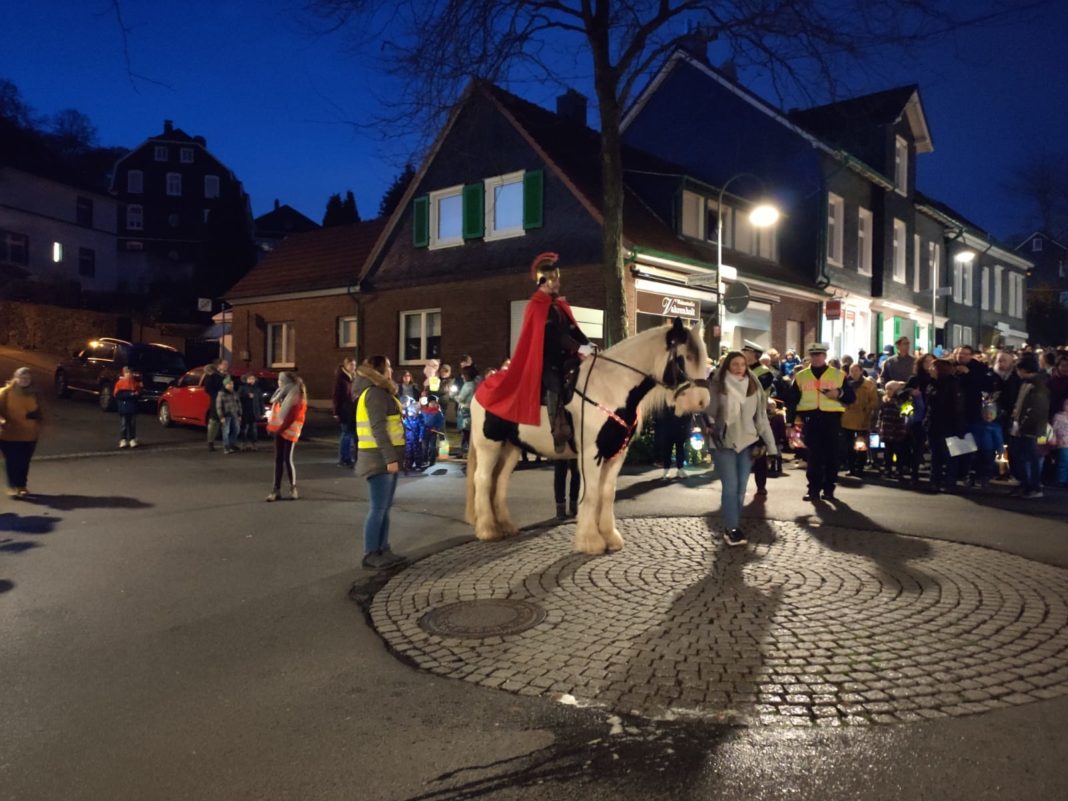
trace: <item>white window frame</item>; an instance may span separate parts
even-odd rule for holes
[[[130,194],[142,194],[144,190],[144,174],[142,170],[129,170],[127,173],[127,184],[126,191]]]
[[[221,183],[219,175],[209,174],[204,175],[204,198],[209,199],[218,198],[220,194]]]
[[[771,261],[778,261],[778,248],[777,223],[765,226],[753,226],[753,233],[754,237],[753,242],[753,255]]]
[[[439,321],[443,322],[441,318],[441,308],[432,308],[400,311],[398,317],[398,344],[399,348],[397,365],[415,365],[425,362],[429,357],[427,353],[427,315],[435,313],[439,315]],[[420,354],[416,359],[406,360],[404,355],[405,347],[405,322],[407,318],[418,314],[421,320],[420,325]]]
[[[131,204],[126,207],[126,228],[129,230],[144,230],[144,210],[142,205],[136,204]]]
[[[705,232],[707,218],[707,202],[704,196],[688,190],[683,190],[682,194],[680,210],[679,231],[681,235],[695,239],[704,240],[712,236],[712,232]]]
[[[904,221],[894,218],[893,223],[893,272],[892,276],[894,281],[901,284],[906,284],[907,280],[907,227]]]
[[[182,177],[181,173],[170,172],[166,174],[166,196],[177,197],[182,197]]]
[[[1043,248],[1043,243],[1041,237],[1036,236],[1032,241],[1032,252],[1042,252]]]
[[[337,321],[337,348],[355,348],[357,344],[357,315],[339,317]],[[347,338],[347,332],[351,329],[351,338]]]
[[[295,327],[293,321],[280,321],[267,323],[267,360],[270,368],[292,368],[296,366],[295,351]],[[274,351],[274,340],[273,331],[280,328],[282,333],[282,359],[288,354],[292,355],[292,360],[278,360],[277,355]]]
[[[930,284],[928,289],[937,289],[940,281],[940,260],[941,248],[939,242],[930,242],[928,245],[928,255]]]
[[[166,162],[168,159],[168,148],[164,145],[154,145],[154,161],[159,162]]]
[[[429,241],[428,248],[432,250],[463,245],[463,184],[434,191],[429,193]],[[460,234],[454,238],[442,239],[438,237],[439,219],[439,208],[441,200],[456,196],[460,198],[461,205],[460,218]]]
[[[921,277],[922,255],[922,242],[919,233],[915,233],[913,239],[914,244],[913,253],[914,257],[913,282],[913,291],[917,292],[921,291]]]
[[[954,260],[953,265],[953,292],[952,297],[954,302],[958,304],[963,304],[963,287],[964,277],[963,279],[964,266],[962,262]]]
[[[704,237],[706,241],[716,244],[718,220],[720,210],[717,198],[708,198],[701,225],[706,228]],[[734,249],[735,238],[734,233],[734,207],[724,202],[722,207],[723,219],[722,231],[723,235],[723,248],[728,249]],[[709,227],[709,214],[714,210],[717,214],[717,226]]]
[[[895,136],[895,191],[902,195],[907,195],[908,187],[908,159],[909,151],[907,142],[902,136]]]
[[[963,278],[963,304],[969,306],[974,306],[974,274],[975,266],[974,262],[964,263]]]
[[[857,263],[858,273],[865,276],[871,276],[873,271],[873,238],[874,234],[873,215],[870,210],[860,207],[858,211],[858,258]]]
[[[843,198],[833,193],[828,192],[827,247],[827,262],[833,266],[844,267],[844,228],[845,206]]]
[[[980,293],[981,309],[987,312],[990,308],[989,288],[990,290],[990,267],[983,266],[981,273],[981,291]]]
[[[1002,313],[1003,277],[1004,268],[1000,265],[995,265],[994,270],[993,312],[997,313]]]
[[[524,171],[520,170],[515,172],[484,179],[484,186],[485,200],[484,205],[485,215],[484,240],[491,241],[515,237],[524,236],[526,232],[523,226],[522,204],[517,226],[499,229],[495,227],[495,217],[496,189],[505,185],[518,184],[522,193]]]
[[[194,150],[190,147],[182,147],[180,150],[180,163],[190,164],[194,162]]]

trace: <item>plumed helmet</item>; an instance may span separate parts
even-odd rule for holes
[[[549,278],[559,278],[559,269],[555,266],[559,259],[559,255],[554,252],[544,252],[535,257],[531,264],[530,272],[532,280],[539,285]]]

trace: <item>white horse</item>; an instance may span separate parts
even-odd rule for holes
[[[679,416],[701,411],[708,405],[707,354],[700,328],[688,330],[677,317],[674,323],[643,332],[584,360],[580,366],[573,396],[566,407],[573,421],[574,438],[563,454],[556,454],[547,411],[542,406],[542,418],[539,426],[518,425],[488,413],[476,398],[471,405],[471,436],[467,474],[466,521],[474,526],[477,539],[489,542],[518,534],[507,507],[507,485],[524,447],[549,459],[579,458],[583,489],[578,510],[575,549],[587,555],[622,549],[624,540],[615,526],[614,507],[616,480],[632,438],[640,431],[642,417],[671,404]]]

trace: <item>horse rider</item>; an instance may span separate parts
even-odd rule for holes
[[[535,426],[540,424],[540,408],[543,392],[551,427],[556,452],[562,454],[573,433],[565,408],[570,397],[579,362],[593,350],[589,340],[579,328],[569,305],[560,295],[561,279],[557,253],[548,252],[537,255],[531,264],[530,273],[537,286],[526,307],[522,326],[509,370],[495,374],[480,385],[476,397],[488,412],[515,423]]]
[[[855,400],[855,391],[846,381],[846,372],[826,364],[828,347],[825,343],[813,343],[808,348],[811,364],[797,373],[789,392],[797,402],[796,412],[805,421],[802,435],[807,451],[807,468],[806,473],[808,489],[803,501],[819,501],[821,494],[825,500],[834,501],[839,458],[839,436],[841,416],[847,406]]]

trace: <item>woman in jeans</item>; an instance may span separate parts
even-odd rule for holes
[[[377,355],[358,367],[353,386],[356,403],[355,416],[358,453],[355,472],[368,480],[370,503],[364,526],[364,554],[361,566],[372,569],[386,569],[400,564],[405,558],[393,553],[389,545],[390,511],[404,454],[405,440],[400,402],[397,397],[398,387],[392,380],[391,366],[388,357]]]
[[[748,542],[740,527],[740,516],[753,459],[753,448],[763,443],[769,455],[777,455],[778,449],[769,423],[759,382],[748,368],[745,356],[734,350],[724,358],[712,382],[709,405],[706,411],[715,467],[721,483],[721,512],[725,528],[724,539],[730,547],[744,545]]]

